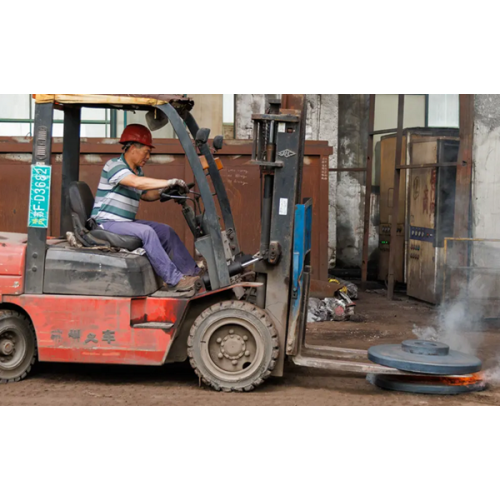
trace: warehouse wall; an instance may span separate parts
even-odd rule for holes
[[[338,132],[339,116],[339,94],[307,94],[308,104],[307,138],[311,140],[326,140],[333,149],[333,153],[329,159],[329,169],[337,168],[338,164],[338,146],[339,136]],[[335,268],[336,262],[338,241],[337,228],[337,201],[338,175],[334,172],[329,172],[329,260],[330,268]]]
[[[367,139],[369,103],[368,94],[308,94],[307,138],[317,140],[327,140],[334,149],[334,153],[330,158],[330,168],[364,168],[366,164],[368,137]],[[364,173],[347,172],[343,173],[329,172],[330,196],[330,225],[329,232],[330,266],[341,268],[361,268],[364,221],[365,187],[366,182]],[[251,119],[251,114],[264,112],[266,99],[277,94],[236,94],[235,134],[237,139],[251,139],[253,129]],[[398,94],[378,94],[377,99],[375,129],[396,128]],[[371,200],[370,251],[371,260],[376,261],[378,251],[379,211],[379,195],[378,188],[380,179],[377,168],[376,155],[374,155],[373,195]],[[436,125],[442,119],[453,122],[456,118],[456,95],[431,95],[431,111],[432,125]],[[405,127],[426,126],[426,98],[424,94],[406,95],[405,114]],[[375,146],[380,141],[380,137],[375,137]]]
[[[212,131],[210,137],[212,138],[218,135],[223,135],[223,94],[190,94],[196,104],[192,114],[202,128],[208,128]]]
[[[474,150],[473,207],[473,233],[475,238],[500,238],[500,136],[500,94],[477,94],[475,98],[475,117]]]
[[[475,94],[475,101],[474,140],[473,147],[472,213],[472,238],[487,239],[500,239],[500,98],[500,94]],[[484,315],[489,317],[492,313],[488,309],[490,303],[495,304],[496,309],[491,317],[498,317],[498,302],[493,299],[500,297],[500,244],[479,242],[470,244],[472,265],[476,268],[470,275],[469,298],[480,300],[484,311]],[[457,248],[465,249],[464,243],[456,243]],[[468,281],[464,278],[464,284]]]
[[[221,172],[231,205],[242,250],[253,255],[260,246],[260,209],[249,210],[249,207],[260,207],[260,168],[250,164],[252,151],[252,141],[226,141],[225,147],[219,152],[224,168]],[[33,147],[31,139],[0,138],[0,232],[12,232],[25,233],[28,216],[28,204],[30,181],[31,152]],[[314,199],[313,212],[312,247],[313,277],[324,281],[328,280],[328,180],[324,175],[331,149],[326,142],[307,141],[305,151],[305,165],[303,183],[303,195]],[[145,170],[146,175],[156,178],[181,178],[189,182],[194,180],[192,170],[185,157],[185,153],[178,140],[156,140],[156,148]],[[88,184],[95,193],[104,163],[120,154],[121,146],[116,140],[104,139],[83,139],[81,144],[80,179]],[[194,250],[193,237],[181,213],[181,208],[175,204],[143,203],[138,214],[139,219],[152,220],[168,224],[175,230],[190,249]],[[60,236],[62,168],[62,140],[55,139],[53,146],[53,174],[49,231],[49,236]]]
[[[264,113],[266,100],[265,94],[235,94],[235,139],[253,139],[253,126],[251,116],[254,114]]]
[[[357,172],[342,172],[338,174],[337,191],[337,239],[338,243],[336,265],[340,268],[361,268],[363,244],[365,187],[365,174]],[[339,136],[338,167],[344,169],[366,168],[366,163],[368,142],[369,94],[340,94],[339,99],[339,113],[338,132]]]

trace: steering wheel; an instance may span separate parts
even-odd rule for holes
[[[173,200],[177,202],[181,202],[187,199],[189,199],[185,190],[178,186],[174,186],[170,188],[167,188],[161,193],[160,200],[163,203]],[[189,190],[193,189],[196,185],[194,183],[187,186]]]

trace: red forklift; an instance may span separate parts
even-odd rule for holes
[[[182,95],[141,95],[36,94],[28,234],[0,233],[0,383],[23,381],[36,362],[51,362],[158,366],[189,360],[199,379],[217,391],[252,391],[272,375],[282,377],[287,356],[297,365],[362,373],[399,373],[367,362],[367,351],[306,346],[305,335],[311,275],[310,259],[312,216],[312,200],[301,200],[305,135],[306,95],[285,94],[282,101],[272,101],[266,114],[254,115],[254,140],[252,164],[260,166],[262,177],[262,223],[260,248],[245,252],[240,247],[229,200],[214,153],[223,147],[222,136],[209,142],[210,130],[199,127],[191,113],[195,102]],[[141,255],[142,240],[118,236],[88,225],[95,199],[89,186],[79,180],[81,107],[147,111],[148,124],[153,131],[171,123],[193,171],[196,187],[187,195],[172,189],[163,192],[161,202],[179,204],[195,240],[195,248],[207,262],[207,271],[197,291],[183,294],[163,290],[146,256]],[[47,238],[52,169],[51,157],[54,108],[64,111],[62,205],[59,238]],[[77,244],[66,237],[72,233]]]

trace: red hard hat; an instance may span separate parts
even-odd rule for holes
[[[121,137],[120,142],[121,144],[125,144],[130,142],[134,142],[142,144],[151,148],[154,148],[153,143],[153,139],[151,131],[146,127],[142,125],[138,124],[131,124],[126,127]]]

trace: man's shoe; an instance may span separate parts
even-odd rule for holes
[[[206,274],[207,272],[207,264],[205,259],[204,259],[197,262],[196,263],[199,270],[198,275],[198,276],[202,276]]]
[[[187,292],[196,289],[198,284],[200,280],[199,277],[196,277],[184,276],[179,283],[175,286],[170,286],[170,290],[178,292]]]

